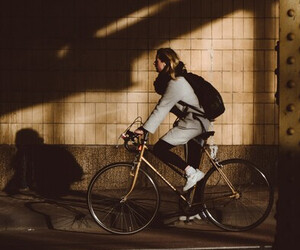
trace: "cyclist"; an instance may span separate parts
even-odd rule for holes
[[[135,134],[142,135],[146,132],[154,133],[158,127],[165,118],[169,112],[174,113],[177,117],[173,127],[163,136],[159,140],[154,146],[153,151],[156,156],[164,162],[171,164],[185,171],[187,178],[183,191],[188,190],[204,177],[204,173],[198,169],[200,158],[199,150],[196,143],[190,140],[208,130],[211,124],[209,120],[203,117],[193,109],[178,103],[181,101],[195,107],[204,112],[203,108],[199,104],[198,99],[190,85],[184,77],[186,71],[184,63],[180,59],[176,52],[170,48],[161,48],[157,50],[155,62],[154,63],[158,75],[154,83],[155,90],[161,97],[155,108],[142,127],[135,130]],[[188,159],[186,163],[180,156],[170,151],[173,147],[188,144]]]

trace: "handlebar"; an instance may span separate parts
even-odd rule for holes
[[[149,135],[148,131],[143,134],[145,135],[139,135],[129,130],[128,130],[123,133],[122,134],[121,136],[124,141],[124,146],[128,151],[137,153],[140,145],[147,142]]]
[[[118,138],[117,145],[116,147],[120,146],[119,145],[119,139],[121,139],[121,137],[124,141],[124,146],[128,151],[136,153],[138,152],[141,145],[146,143],[148,141],[149,133],[146,131],[145,130],[143,135],[141,135],[135,134],[135,133],[131,131],[132,127],[141,127],[143,124],[142,119],[143,118],[139,116],[134,119],[134,120],[127,128]]]

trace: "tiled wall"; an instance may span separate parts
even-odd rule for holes
[[[189,70],[200,74],[213,83],[221,92],[226,105],[226,113],[214,122],[215,137],[213,142],[224,145],[276,145],[278,141],[278,118],[274,95],[277,80],[274,71],[276,67],[276,52],[274,48],[279,36],[278,0],[167,0],[163,1],[135,0],[14,0],[1,2],[0,43],[0,81],[1,87],[0,98],[0,144],[14,144],[17,132],[25,128],[30,128],[36,131],[46,144],[105,145],[116,144],[119,134],[139,115],[145,120],[159,98],[152,85],[156,75],[153,65],[156,49],[162,47],[171,47],[177,51]],[[152,144],[171,127],[174,117],[169,115],[151,139]]]

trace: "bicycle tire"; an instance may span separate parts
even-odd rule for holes
[[[121,162],[108,165],[97,172],[92,179],[88,187],[87,198],[88,208],[92,217],[98,225],[107,231],[116,234],[121,234],[125,235],[137,233],[147,227],[153,220],[159,208],[160,200],[159,192],[157,186],[151,177],[141,168],[140,169],[134,190],[132,192],[128,197],[126,201],[122,201],[123,196],[125,196],[130,188],[132,183],[134,172],[134,166],[132,163]]]
[[[229,197],[232,193],[229,187],[221,176],[217,169],[213,167],[208,171],[203,180],[203,184],[201,188],[201,201],[203,205],[204,212],[209,220],[210,221],[217,226],[228,231],[246,231],[254,228],[261,224],[268,216],[272,208],[274,195],[272,186],[264,174],[252,163],[243,159],[230,159],[220,162],[222,170],[238,192],[240,197],[230,198]]]

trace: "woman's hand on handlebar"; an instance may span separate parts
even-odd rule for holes
[[[142,136],[143,135],[147,132],[143,127],[141,127],[137,128],[134,132],[134,134],[139,135],[137,136]]]
[[[138,130],[137,128],[134,132],[134,134],[141,136],[139,135],[144,135],[144,131],[143,130],[138,128]]]

